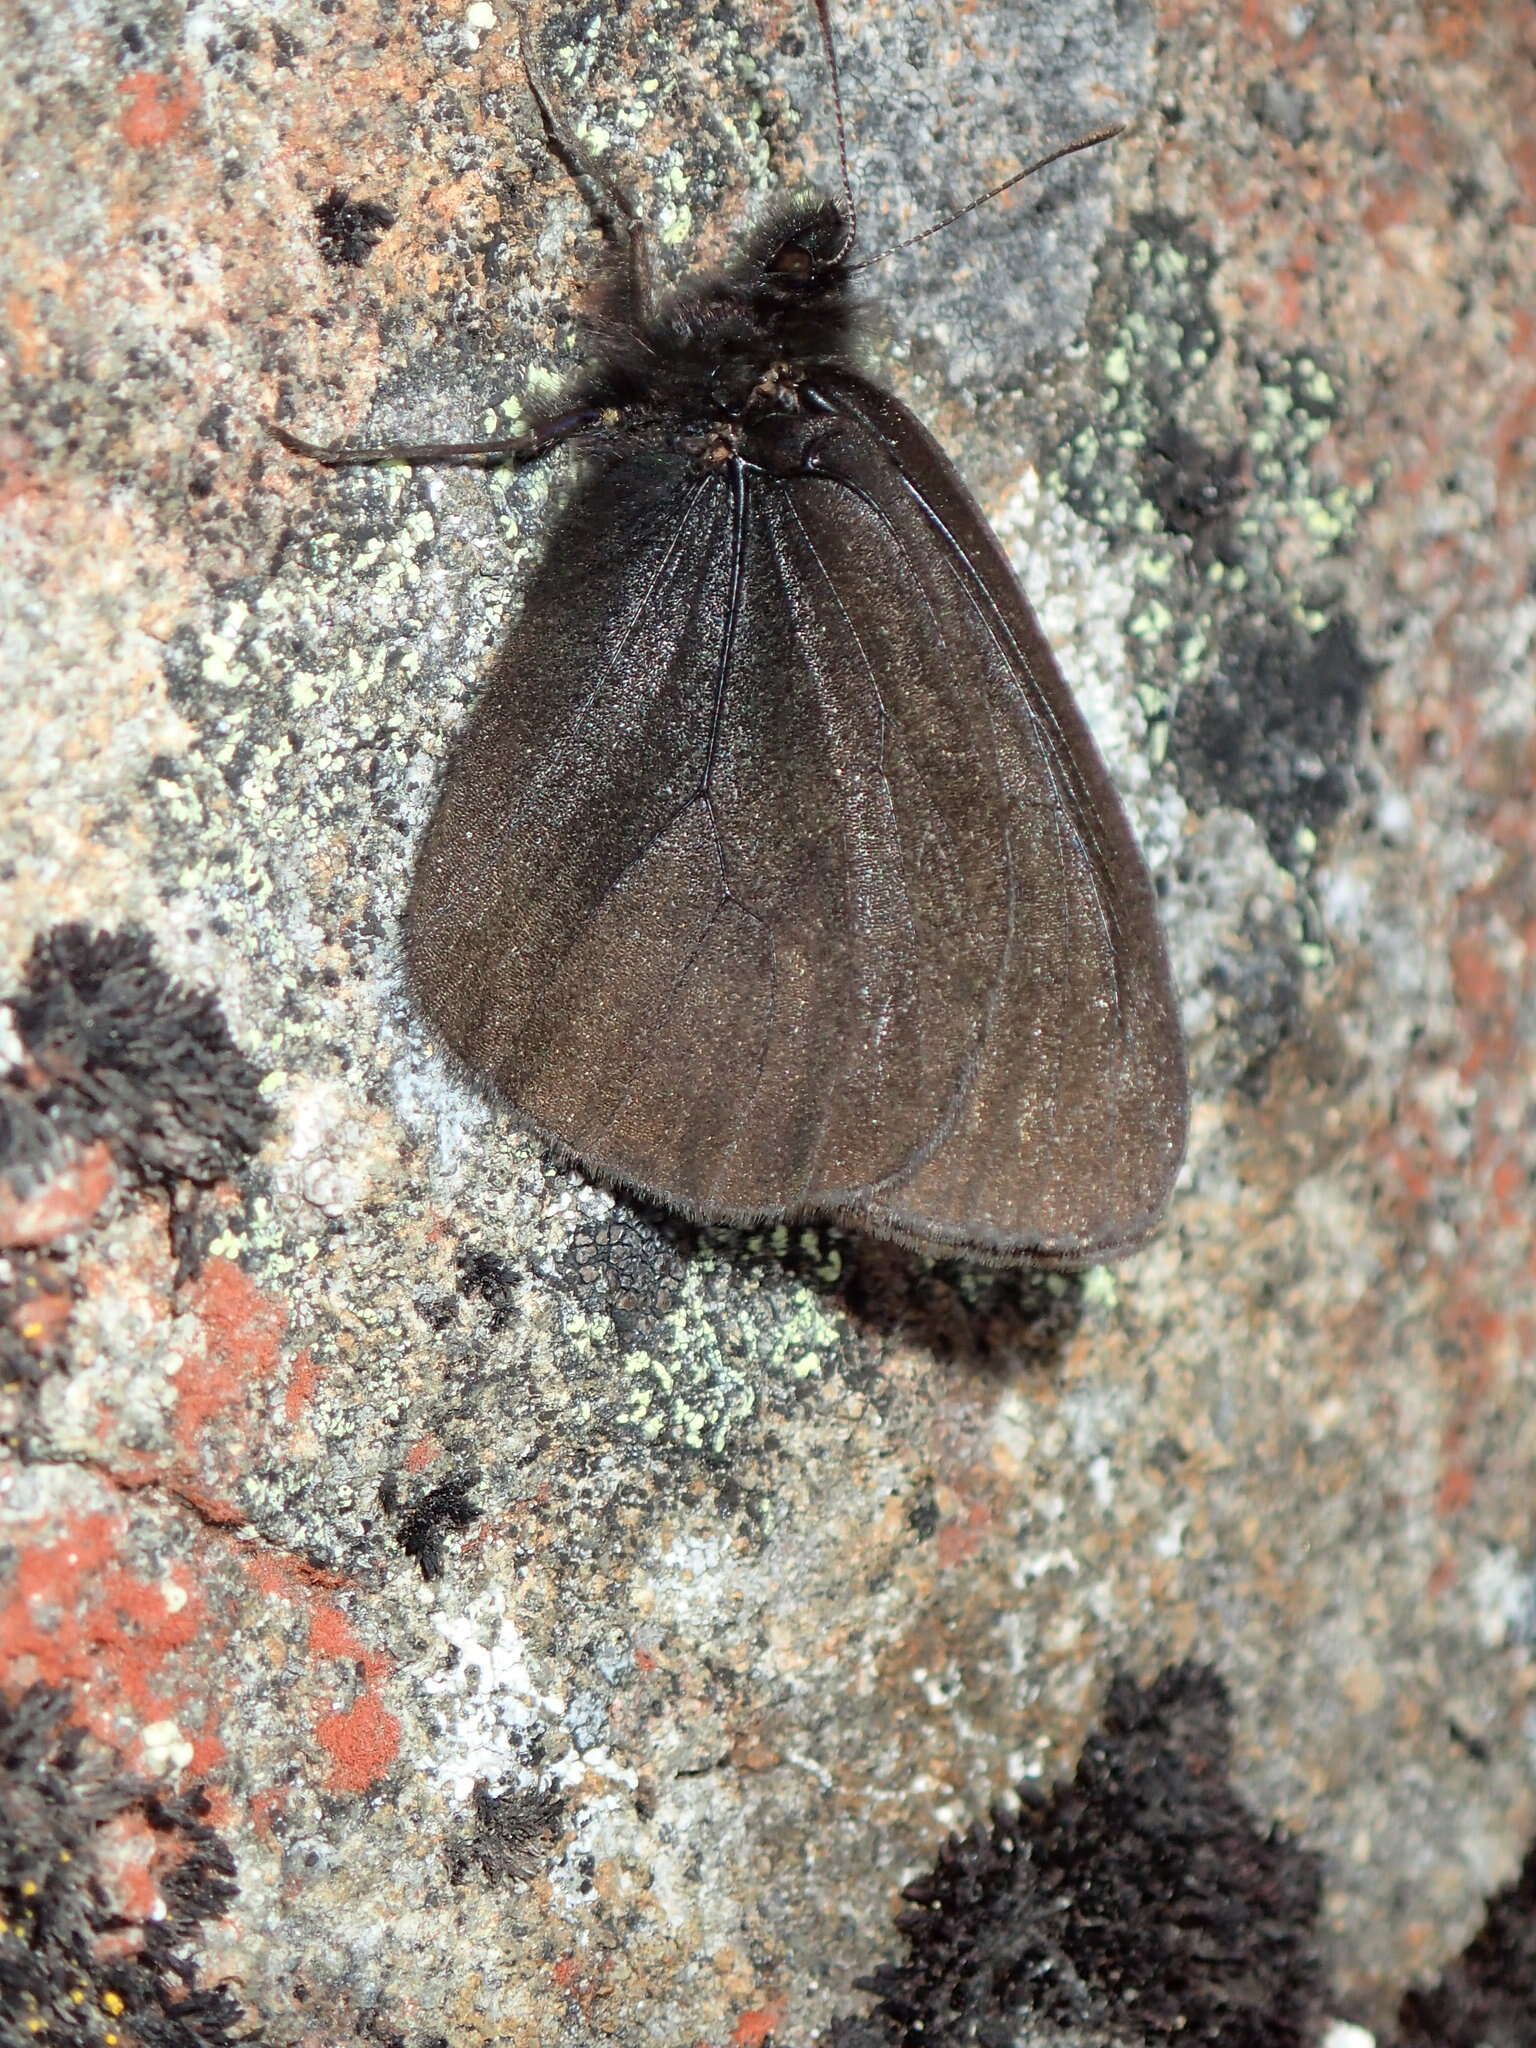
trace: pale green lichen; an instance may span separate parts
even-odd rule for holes
[[[1372,490],[1325,474],[1326,445],[1341,402],[1335,376],[1309,351],[1273,360],[1237,378],[1247,417],[1229,427],[1227,439],[1246,451],[1238,489],[1215,513],[1225,522],[1215,545],[1204,548],[1173,529],[1155,489],[1170,430],[1200,437],[1220,450],[1219,432],[1201,422],[1205,376],[1221,344],[1209,290],[1217,259],[1176,221],[1153,219],[1123,251],[1123,306],[1095,353],[1097,411],[1069,429],[1042,481],[1118,541],[1134,538],[1137,595],[1124,625],[1144,682],[1157,685],[1165,718],[1176,710],[1178,693],[1203,685],[1235,621],[1259,611],[1270,627],[1288,619],[1302,635],[1321,632],[1330,615],[1308,600],[1306,563],[1296,572],[1298,539],[1310,547],[1316,565],[1349,544]],[[1283,589],[1271,567],[1283,554],[1293,573]],[[1167,751],[1165,725],[1148,733],[1155,755]],[[1171,703],[1165,686],[1177,682]]]
[[[1087,1269],[1081,1276],[1081,1298],[1085,1306],[1106,1309],[1112,1308],[1117,1304],[1119,1296],[1118,1286],[1112,1271],[1107,1267],[1100,1265]]]
[[[678,1449],[722,1453],[735,1426],[750,1417],[756,1405],[756,1391],[749,1376],[728,1355],[710,1321],[681,1310],[673,1318],[672,1345],[664,1355],[654,1351],[631,1351],[621,1362],[621,1372],[633,1385],[618,1420],[650,1442],[666,1440]]]
[[[1174,625],[1174,617],[1168,606],[1159,600],[1152,600],[1127,620],[1126,629],[1131,638],[1144,642],[1159,639],[1168,633]]]
[[[682,202],[675,203],[669,202],[662,205],[657,214],[657,237],[667,247],[680,247],[691,239],[693,231],[693,216],[691,207]]]
[[[719,1257],[706,1246],[693,1253],[668,1312],[658,1316],[613,1364],[610,1353],[615,1328],[606,1316],[570,1307],[561,1320],[569,1371],[599,1392],[598,1411],[607,1408],[618,1431],[671,1450],[720,1458],[763,1411],[779,1411],[832,1368],[846,1339],[843,1326],[812,1285],[790,1282],[771,1268],[755,1268],[746,1244],[744,1260]],[[840,1256],[812,1233],[800,1236],[800,1248],[815,1259],[817,1276],[826,1281],[840,1270]]]
[[[795,1289],[786,1297],[774,1297],[775,1313],[765,1365],[773,1376],[787,1371],[794,1380],[803,1380],[824,1373],[829,1358],[834,1357],[843,1338],[840,1326],[826,1311],[819,1299],[807,1289]]]

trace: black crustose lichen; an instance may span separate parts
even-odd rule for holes
[[[39,935],[26,967],[23,988],[8,999],[28,1061],[32,1124],[86,1141],[105,1137],[121,1163],[146,1181],[165,1185],[178,1179],[206,1185],[231,1175],[259,1149],[273,1115],[260,1093],[261,1074],[235,1045],[216,997],[178,984],[157,964],[149,937],[133,928],[110,934],[71,922]]]
[[[474,1828],[469,1836],[454,1844],[449,1851],[450,1873],[455,1883],[463,1883],[476,1870],[492,1884],[528,1882],[548,1860],[549,1846],[559,1839],[565,1804],[558,1792],[546,1787],[517,1788],[494,1795],[484,1780],[476,1782],[472,1797]]]
[[[67,1719],[71,1701],[66,1693],[37,1685],[16,1697],[0,1693],[0,2048],[105,2048],[134,2041],[148,2048],[232,2048],[248,2017],[228,1987],[200,1985],[195,1950],[205,1923],[224,1914],[236,1895],[233,1858],[220,1836],[205,1823],[206,1803],[199,1793],[171,1800],[115,1770],[111,1755]],[[127,1920],[111,1905],[103,1882],[97,1842],[106,1823],[135,1810],[166,1847],[156,1879],[164,1913],[155,1919]]]
[[[396,221],[395,213],[378,201],[354,199],[341,187],[333,187],[327,196],[312,209],[322,256],[332,266],[361,266]]]
[[[523,1277],[519,1270],[494,1252],[464,1247],[458,1259],[458,1284],[461,1295],[485,1301],[491,1308],[491,1328],[499,1332],[511,1322],[516,1312],[517,1292]]]
[[[425,1580],[439,1579],[444,1568],[446,1532],[471,1528],[480,1517],[483,1510],[469,1497],[479,1481],[474,1473],[457,1475],[434,1486],[413,1504],[399,1513],[396,1538],[402,1551],[417,1563]]]
[[[1321,1897],[1318,1861],[1278,1829],[1261,1825],[1229,1783],[1231,1707],[1222,1681],[1206,1667],[1187,1664],[1168,1669],[1146,1688],[1123,1676],[1113,1682],[1101,1726],[1087,1740],[1074,1777],[1046,1794],[1025,1784],[1017,1811],[1000,1809],[945,1845],[932,1871],[906,1888],[897,1922],[904,1953],[862,1983],[878,2000],[873,2015],[835,2022],[828,2048],[946,2048],[1013,2043],[1027,2014],[1062,2024],[1114,2029],[1151,2042],[1175,2036],[1187,2048],[1310,2048],[1321,2016],[1322,1974],[1312,1939]]]

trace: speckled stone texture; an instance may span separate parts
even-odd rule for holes
[[[1536,1831],[1533,1165],[1536,14],[1528,3],[1352,5],[849,0],[837,12],[864,245],[875,251],[1084,127],[1129,115],[1132,131],[873,271],[872,363],[954,451],[1010,549],[1122,786],[1163,891],[1198,1099],[1189,1162],[1165,1232],[1123,1268],[1050,1281],[964,1272],[820,1230],[747,1242],[637,1212],[547,1158],[450,1074],[412,1015],[399,975],[397,917],[444,750],[504,637],[568,471],[326,475],[274,446],[265,415],[321,437],[471,436],[551,398],[579,359],[603,245],[538,135],[510,4],[82,5],[8,12],[5,135],[0,992],[22,991],[36,941],[62,925],[139,935],[166,987],[212,996],[272,1118],[208,1178],[135,1152],[126,1128],[49,1120],[61,1087],[15,1018],[5,1027],[0,1684],[52,1686],[125,1774],[148,1774],[234,1851],[240,1895],[198,1932],[200,1983],[224,1980],[277,2047],[805,2043],[870,2003],[853,1985],[890,1955],[897,1891],[1019,1779],[1067,1777],[1112,1677],[1196,1656],[1231,1689],[1239,1792],[1319,1858],[1330,2011],[1390,2038],[1400,1997],[1462,1951]],[[832,172],[831,111],[810,8],[794,0],[533,9],[539,59],[587,146],[636,191],[669,273],[723,258],[765,195]]]

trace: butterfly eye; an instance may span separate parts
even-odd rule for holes
[[[791,283],[809,282],[815,274],[816,262],[810,251],[799,243],[791,242],[778,249],[770,260],[768,267],[770,275]]]

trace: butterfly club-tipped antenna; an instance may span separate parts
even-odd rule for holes
[[[815,0],[821,39],[827,64],[833,104],[844,203],[845,231],[842,242],[834,254],[826,260],[828,267],[841,264],[853,248],[857,237],[857,209],[853,191],[848,154],[845,116],[840,87],[839,67],[827,0]]]
[[[959,220],[1062,159],[1114,139],[1125,132],[1126,124],[1120,123],[1095,130],[1053,150],[920,231],[847,268],[847,275],[866,270],[942,231]],[[857,236],[857,211],[851,180],[845,120],[835,43],[831,24],[828,0],[814,0],[831,87],[847,228],[842,244],[828,263],[840,264],[852,250]]]
[[[1017,185],[1063,159],[1111,140],[1126,132],[1126,123],[1108,126],[1078,138],[1046,154],[946,216],[861,262],[849,266],[849,274],[864,270],[910,248],[947,228],[967,215],[1001,196]]]

